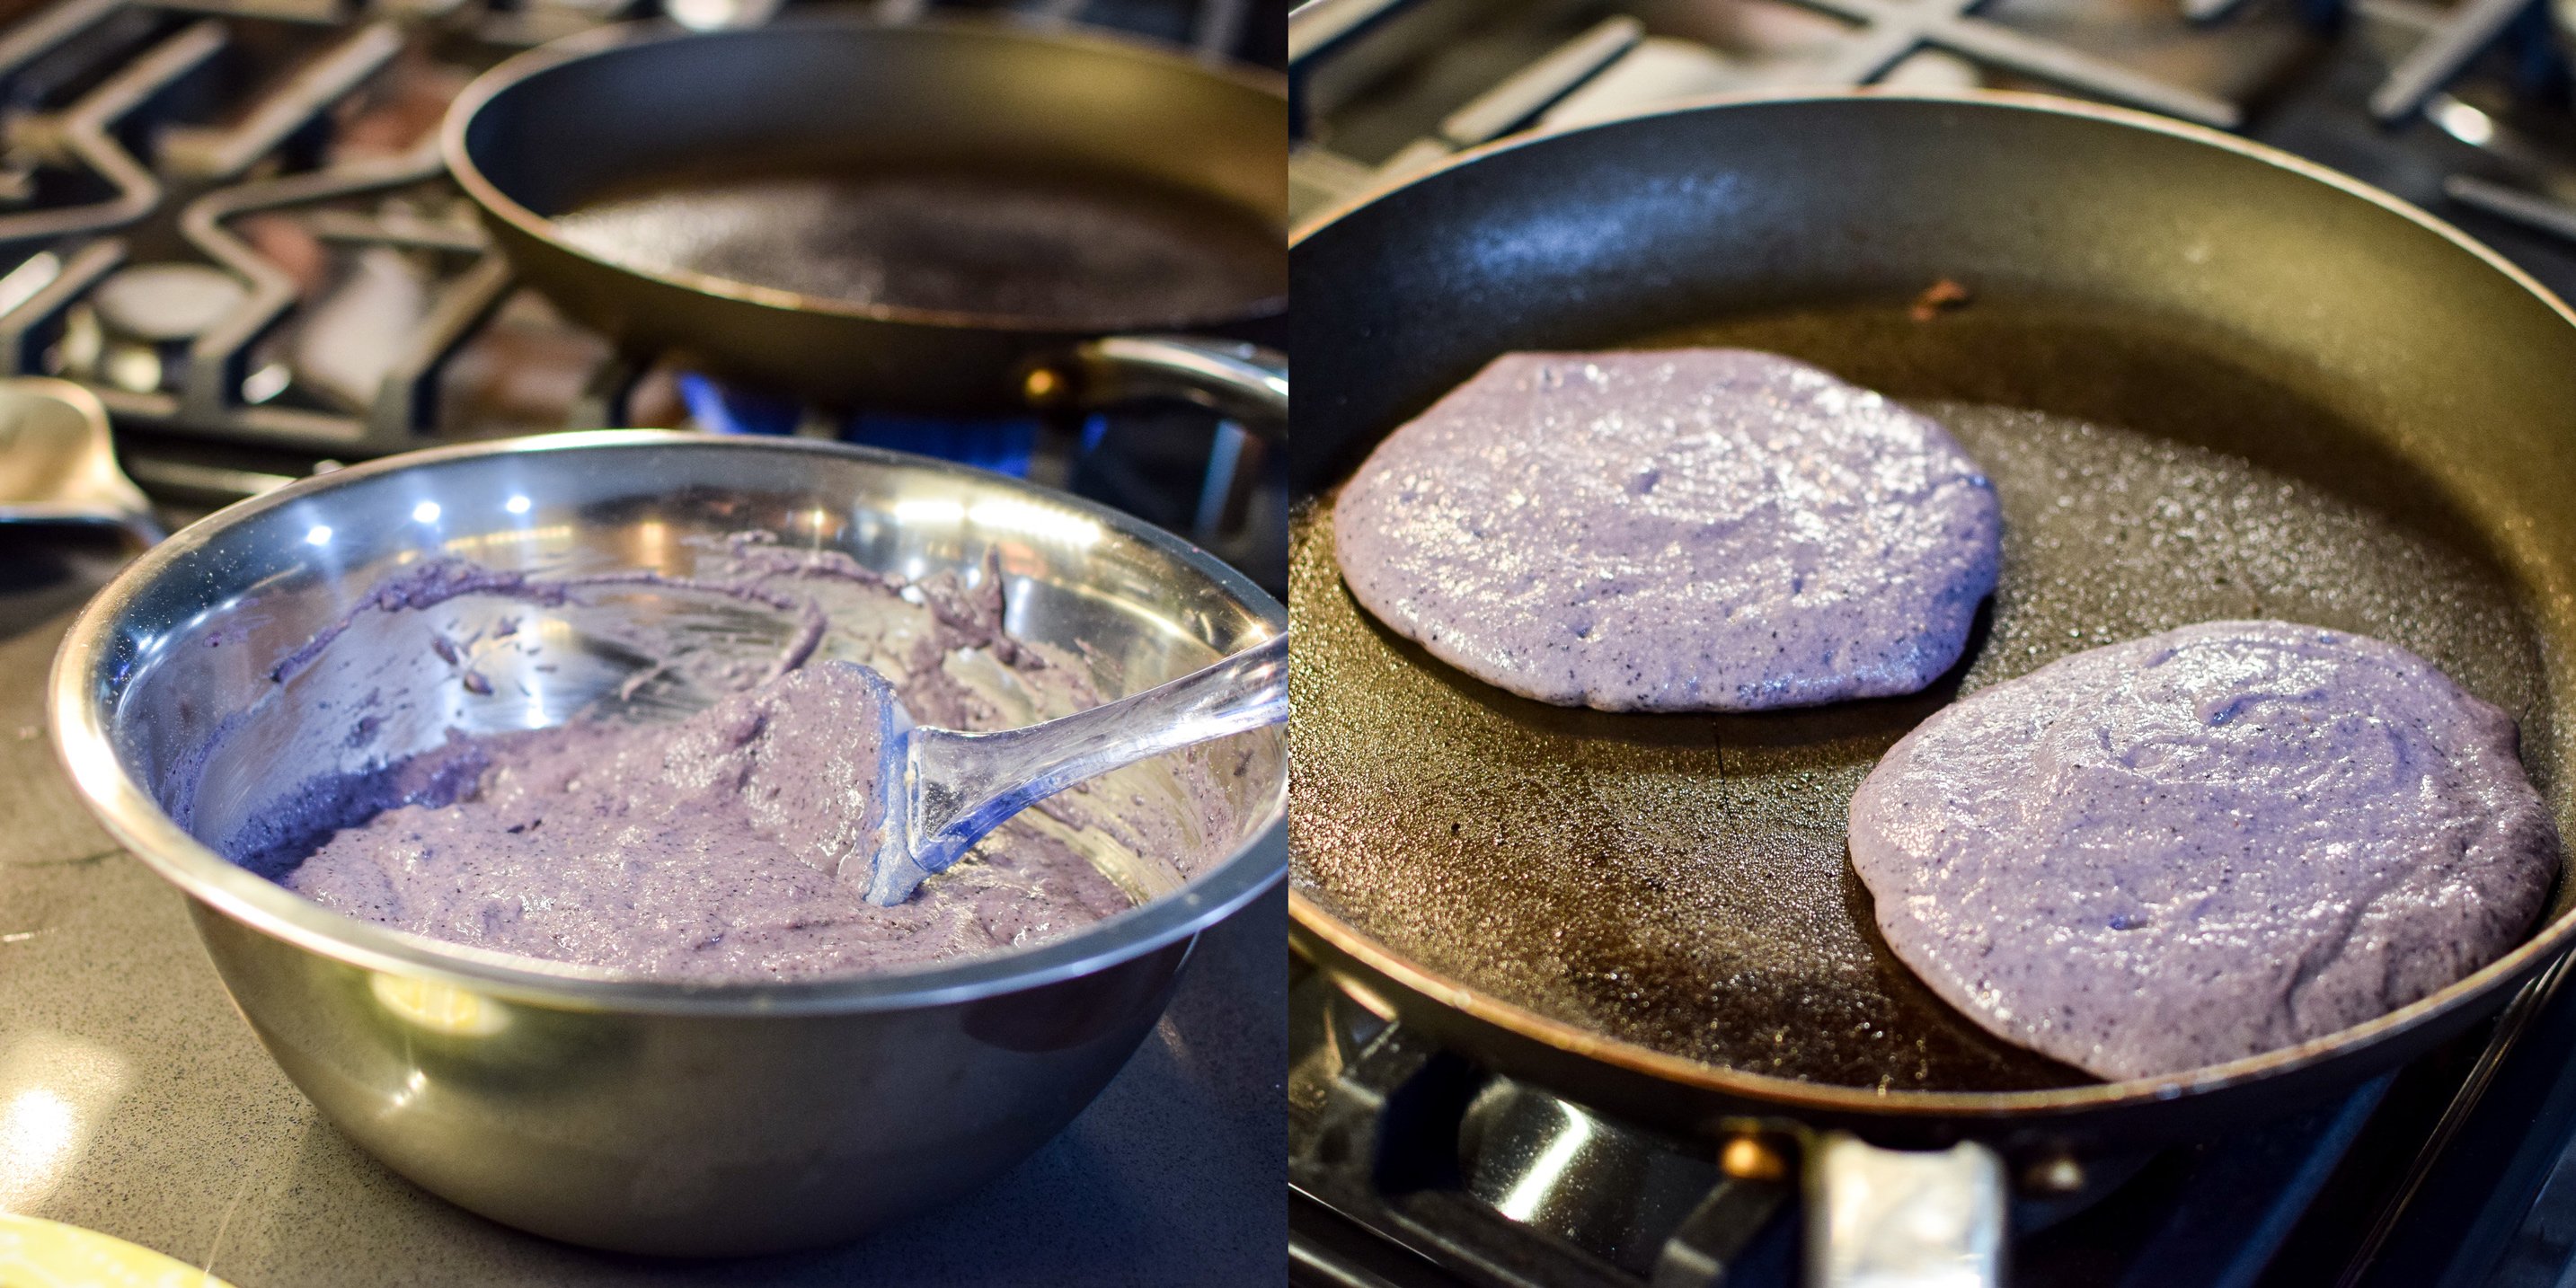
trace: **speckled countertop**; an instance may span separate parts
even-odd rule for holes
[[[697,1285],[702,1284],[1183,1285],[1285,1282],[1285,899],[1278,891],[1204,936],[1163,1022],[1104,1094],[1067,1131],[1002,1179],[930,1218],[828,1252],[734,1261],[686,1262],[596,1253],[512,1231],[424,1194],[356,1148],[288,1083],[229,1004],[173,890],[116,847],[80,808],[41,729],[41,681],[75,595],[56,583],[89,570],[64,564],[54,579],[9,576],[27,566],[1,549],[0,632],[0,1207],[100,1230],[204,1267],[241,1288],[341,1285]]]

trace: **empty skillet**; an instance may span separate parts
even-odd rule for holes
[[[521,276],[569,311],[640,355],[670,353],[705,370],[840,405],[964,414],[1007,412],[1042,402],[1178,393],[1257,421],[1285,416],[1285,364],[1250,341],[1273,341],[1285,306],[1286,92],[1275,76],[1216,66],[1140,42],[965,19],[895,25],[828,11],[753,29],[697,34],[653,23],[598,29],[509,60],[470,86],[451,109],[442,140],[450,167]]]
[[[2565,711],[2576,658],[2576,316],[2493,253],[2424,214],[2336,174],[2228,136],[2126,112],[2027,96],[1857,94],[1725,102],[1486,148],[1327,218],[1291,243],[1297,355],[1307,374],[1294,446],[1292,900],[1297,946],[1364,1001],[1510,1072],[1639,1121],[1719,1137],[1740,1114],[1771,1114],[1908,1147],[1974,1142],[1968,1161],[2158,1144],[2293,1110],[2416,1055],[2493,1011],[2576,936],[2576,884],[2561,878],[2543,922],[2498,962],[2396,1013],[2302,1046],[2170,1077],[2106,1084],[1993,1039],[1937,1002],[1885,951],[1843,846],[1849,795],[1881,752],[1943,702],[2077,650],[2201,619],[2268,615],[2363,631],[2411,647],[2521,720],[2524,759],[2564,829],[2574,834]],[[1746,717],[1610,715],[1527,703],[1450,670],[1366,617],[1339,583],[1330,548],[1329,496],[1379,438],[1500,352],[1667,344],[1732,343],[1787,352],[1940,414],[1997,481],[2007,527],[2003,583],[1960,669],[1918,696]],[[1974,302],[1941,313],[1908,305],[1943,279],[1968,288]]]

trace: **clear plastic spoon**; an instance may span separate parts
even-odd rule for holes
[[[854,847],[840,866],[844,881],[866,875],[868,900],[884,906],[902,902],[928,877],[949,867],[987,833],[1026,807],[1078,782],[1134,762],[1196,743],[1282,721],[1288,713],[1289,636],[1284,633],[1204,669],[1135,695],[1055,720],[1011,730],[979,733],[913,725],[887,694],[892,736],[886,739],[880,788],[885,810],[872,842]]]
[[[0,380],[0,523],[61,523],[113,525],[148,547],[163,537],[146,497],[118,467],[106,412],[96,395],[72,382],[49,378],[30,377]]]

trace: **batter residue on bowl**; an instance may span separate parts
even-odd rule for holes
[[[789,621],[785,644],[770,654],[696,660],[701,679],[722,696],[684,718],[653,720],[602,709],[551,727],[470,733],[451,728],[443,744],[285,786],[212,844],[228,857],[326,906],[393,927],[480,948],[667,977],[740,980],[841,974],[950,960],[1053,939],[1133,905],[1135,897],[1064,840],[1066,829],[1105,823],[1186,866],[1188,846],[1151,816],[1077,787],[997,830],[968,857],[892,909],[866,902],[864,856],[845,880],[835,869],[874,824],[894,699],[919,723],[976,729],[1019,724],[958,678],[957,659],[973,658],[1059,713],[1099,701],[1082,675],[1005,633],[998,571],[969,586],[949,574],[906,585],[831,552],[794,551],[741,538],[686,577],[630,572],[542,579],[444,559],[417,565],[380,585],[356,610],[276,665],[281,684],[319,664],[369,617],[427,613],[464,596],[497,596],[536,608],[639,592],[732,601]],[[928,611],[929,628],[888,676],[818,653],[848,605]],[[468,692],[490,692],[471,650],[516,645],[517,619],[505,617],[477,642],[432,633],[428,643]],[[417,696],[371,689],[344,732],[356,744],[372,737],[380,716]],[[1224,810],[1200,760],[1184,759],[1183,779],[1205,810]],[[688,663],[675,654],[628,680],[625,698]],[[826,615],[814,588],[837,590],[838,611]],[[220,733],[205,758],[224,755]]]

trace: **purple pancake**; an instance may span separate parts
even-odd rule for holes
[[[2169,1075],[2307,1042],[2400,1008],[2478,969],[2518,942],[2540,910],[2558,866],[2558,832],[2517,757],[2514,721],[2411,653],[2373,639],[2321,628],[2260,621],[2207,623],[2077,654],[1944,708],[1890,749],[1853,798],[1848,844],[1891,949],[1940,996],[1994,1034],[2111,1080]]]
[[[1333,520],[1338,559],[1353,597],[1387,626],[1474,677],[1538,701],[1616,711],[1747,711],[1916,692],[1958,662],[1979,603],[1994,589],[2000,562],[2000,508],[1985,477],[1939,423],[1815,368],[1769,353],[1723,349],[1504,355],[1383,441],[1340,493]]]

